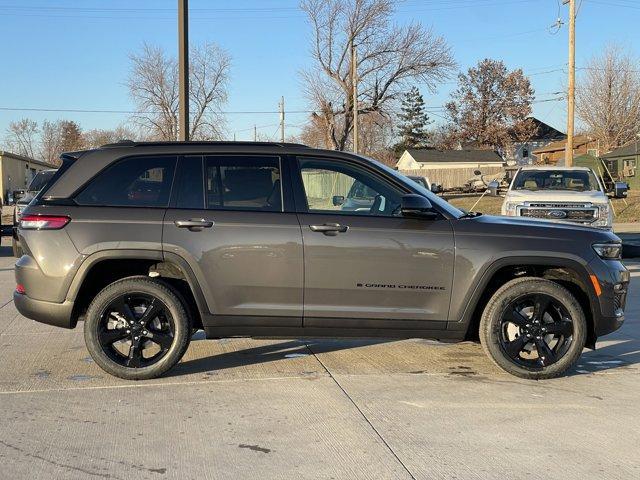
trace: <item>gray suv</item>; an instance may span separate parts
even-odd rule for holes
[[[17,232],[25,254],[16,262],[15,306],[26,318],[71,329],[82,319],[87,347],[95,362],[108,373],[127,379],[149,379],[165,373],[181,359],[195,329],[204,329],[208,338],[236,336],[303,337],[420,337],[454,341],[479,339],[490,358],[503,369],[519,377],[535,379],[556,377],[575,364],[585,346],[593,348],[597,339],[622,325],[629,274],[620,261],[621,241],[610,232],[577,225],[549,223],[543,220],[501,217],[462,212],[399,173],[375,161],[351,154],[282,143],[145,143],[123,142],[93,150],[62,154],[62,166],[22,214]],[[334,200],[356,190],[364,190],[373,200],[367,208],[347,209]]]

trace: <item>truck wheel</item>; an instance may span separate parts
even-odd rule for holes
[[[480,338],[483,348],[489,357],[500,367],[512,375],[528,379],[545,379],[560,376],[576,363],[581,354],[586,342],[587,326],[583,310],[573,295],[564,287],[549,280],[531,277],[524,277],[507,282],[492,296],[484,310],[480,324]]]
[[[23,250],[21,246],[14,237],[12,240],[12,244],[13,256],[17,258],[21,258],[23,254]]]
[[[131,380],[151,379],[160,376],[179,362],[189,345],[191,334],[191,321],[182,302],[170,287],[161,281],[141,276],[122,279],[110,284],[97,294],[87,310],[84,327],[85,342],[88,350],[94,361],[106,372],[118,377]]]

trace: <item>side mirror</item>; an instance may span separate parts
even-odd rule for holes
[[[431,192],[434,193],[441,193],[443,189],[441,184],[432,183],[430,187]]]
[[[401,212],[403,216],[414,217],[433,218],[437,217],[437,213],[433,209],[431,202],[426,198],[420,195],[414,194],[407,194],[402,196],[401,203]]]
[[[626,198],[627,196],[627,192],[629,188],[628,184],[624,182],[615,182],[614,185],[614,198],[620,199],[622,198]]]
[[[345,197],[341,195],[336,195],[332,197],[332,202],[334,206],[339,206],[343,205],[345,201]]]
[[[489,194],[492,196],[498,196],[499,182],[495,180],[492,180],[488,185]]]

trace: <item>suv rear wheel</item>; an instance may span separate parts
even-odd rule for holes
[[[527,277],[513,280],[507,283],[492,296],[483,313],[480,325],[480,339],[485,352],[500,367],[509,373],[526,379],[545,379],[560,376],[576,363],[586,343],[587,325],[583,310],[575,298],[566,288],[552,281],[539,278]]]
[[[140,276],[119,280],[105,287],[95,298],[87,310],[84,327],[86,345],[94,361],[105,371],[121,378],[135,380],[155,378],[161,375],[178,363],[188,347],[192,330],[191,321],[179,296],[167,285],[160,281]]]

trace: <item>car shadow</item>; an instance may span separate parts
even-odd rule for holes
[[[640,340],[632,338],[628,338],[617,343],[584,352],[574,368],[567,374],[570,376],[580,375],[622,368],[628,368],[632,366],[640,364]]]
[[[168,372],[165,376],[170,377],[201,373],[266,363],[299,356],[312,356],[316,353],[324,353],[396,341],[396,339],[304,339],[288,340],[277,343],[259,346],[181,362]],[[221,339],[217,342],[226,342],[230,339]],[[198,331],[195,339],[200,339]]]
[[[13,255],[13,251],[11,246],[0,246],[0,257],[12,257]]]

